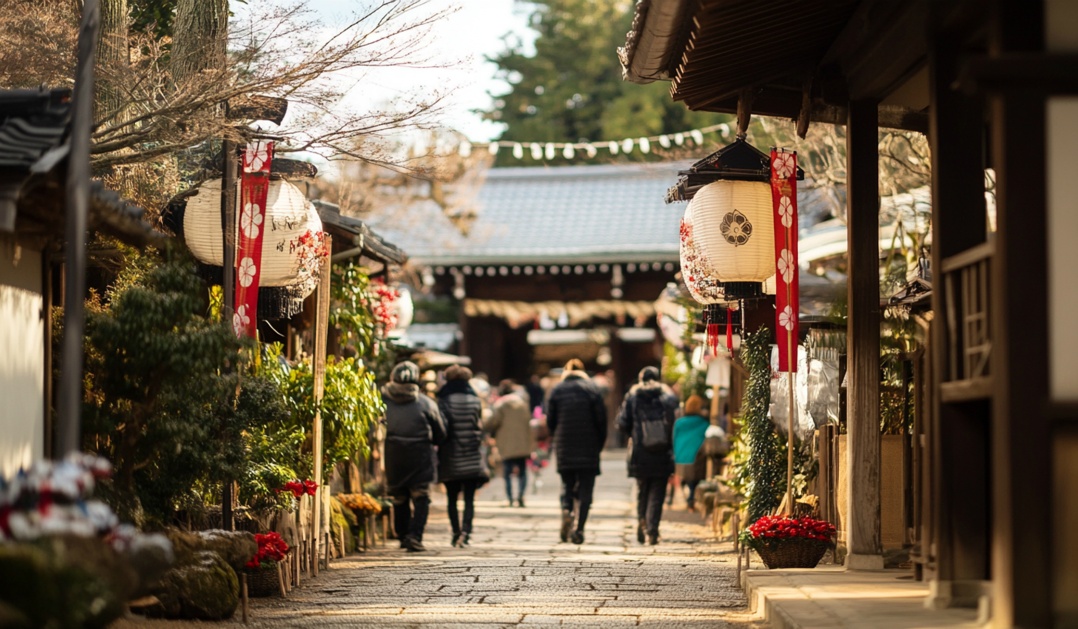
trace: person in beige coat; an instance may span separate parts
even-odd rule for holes
[[[527,396],[515,382],[507,379],[500,383],[498,389],[499,397],[493,407],[493,412],[484,424],[484,428],[495,440],[497,449],[502,461],[509,506],[524,507],[524,495],[527,484],[527,463],[535,447],[535,443],[530,424],[531,415],[529,402]],[[514,501],[511,479],[515,469],[518,476],[518,498]]]

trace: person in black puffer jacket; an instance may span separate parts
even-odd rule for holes
[[[575,545],[584,542],[584,529],[591,503],[596,478],[600,471],[600,457],[607,435],[607,415],[602,396],[583,368],[582,362],[573,358],[566,365],[562,381],[552,391],[547,402],[547,425],[554,443],[558,471],[562,481],[562,512],[561,541],[569,541],[573,526],[575,506],[576,526],[570,538]]]
[[[645,531],[650,545],[658,544],[659,526],[668,479],[674,473],[674,465],[671,435],[678,403],[677,398],[670,389],[659,381],[659,370],[654,367],[646,367],[639,373],[639,383],[633,386],[625,398],[617,419],[618,430],[632,439],[631,452],[629,462],[629,476],[638,479],[638,521],[637,538],[639,543],[644,543]],[[660,427],[666,442],[660,446],[644,447],[643,425],[646,421]]]
[[[462,547],[468,545],[474,516],[474,498],[476,489],[482,486],[488,479],[481,453],[482,439],[481,419],[482,413],[482,404],[478,396],[469,383],[473,373],[466,367],[453,365],[444,371],[446,382],[437,394],[439,408],[446,421],[448,438],[439,449],[439,477],[445,486],[448,500],[447,509],[453,533],[452,545]],[[458,498],[462,493],[464,500],[463,523],[459,519],[457,507]]]
[[[425,551],[422,540],[430,505],[430,484],[436,481],[435,454],[434,446],[445,440],[446,429],[437,405],[419,391],[419,369],[414,363],[405,361],[393,368],[390,382],[381,390],[386,407],[385,470],[387,490],[394,502],[394,528],[402,547],[412,552]]]

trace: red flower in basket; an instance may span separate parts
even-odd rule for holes
[[[258,550],[254,557],[244,565],[245,567],[255,569],[263,567],[263,564],[270,564],[278,562],[284,559],[290,548],[277,532],[270,532],[265,534],[255,534],[255,539],[258,546]]]
[[[316,495],[318,487],[314,480],[307,480],[303,481],[303,487],[306,494],[312,496]]]
[[[828,548],[832,547],[836,528],[828,522],[807,517],[797,518],[785,516],[763,516],[741,533],[742,542],[757,551],[768,568],[815,567]]]

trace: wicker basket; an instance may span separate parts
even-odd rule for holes
[[[280,590],[279,571],[276,563],[266,563],[263,567],[257,568],[246,568],[244,571],[247,577],[248,596],[253,597],[266,597],[280,595]]]
[[[757,540],[753,547],[768,569],[793,568],[814,568],[832,545],[828,542],[803,538],[790,538],[778,540],[774,539],[765,541]]]

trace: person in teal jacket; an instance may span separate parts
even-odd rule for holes
[[[697,484],[706,476],[706,460],[702,448],[709,422],[702,414],[704,399],[697,395],[692,395],[685,402],[684,415],[676,420],[673,430],[673,450],[677,476],[688,489],[687,505],[690,512],[695,511],[695,492]]]

